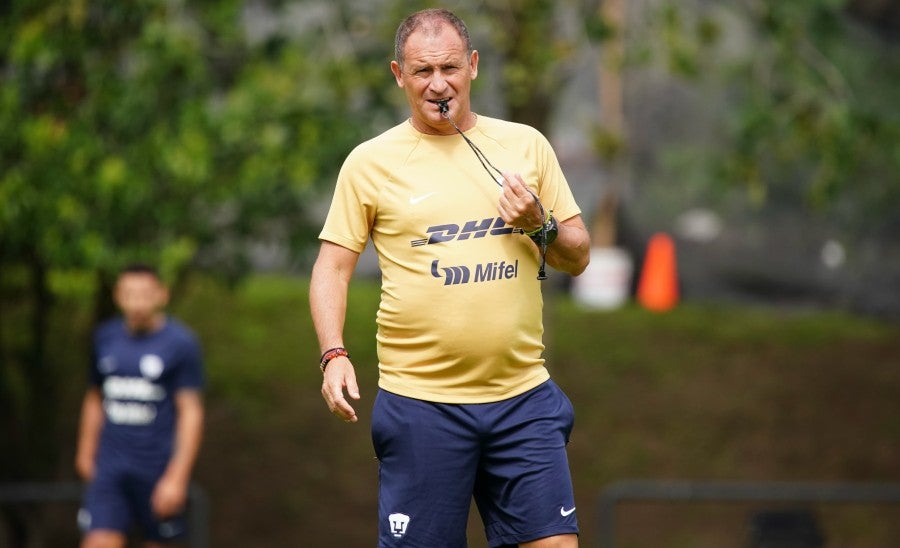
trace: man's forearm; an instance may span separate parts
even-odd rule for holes
[[[175,442],[172,456],[164,474],[187,484],[190,480],[191,474],[200,450],[203,433],[204,411],[200,393],[193,390],[179,391],[176,397],[177,413]]]
[[[559,224],[559,231],[557,239],[547,249],[547,263],[556,270],[577,276],[585,270],[589,261],[590,247],[590,240],[588,232],[579,216]]]
[[[345,320],[349,285],[358,255],[331,244],[325,243],[322,248],[312,271],[310,285],[310,310],[321,351],[343,345],[343,331]]]
[[[92,388],[86,393],[82,404],[78,435],[75,463],[76,471],[82,479],[89,480],[93,474],[93,464],[99,442],[100,433],[104,420],[102,404],[102,397],[98,388]]]

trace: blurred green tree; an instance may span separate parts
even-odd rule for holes
[[[143,261],[158,265],[167,279],[174,284],[189,266],[200,266],[234,280],[247,271],[254,244],[290,242],[289,259],[299,257],[317,225],[314,188],[331,180],[343,156],[387,103],[371,82],[383,79],[354,48],[357,33],[363,47],[370,28],[341,1],[325,11],[306,13],[288,6],[258,4],[267,11],[252,13],[244,2],[233,0],[177,3],[155,0],[130,3],[77,0],[72,2],[18,1],[4,4],[0,25],[0,321],[0,413],[3,437],[14,450],[0,452],[0,479],[42,476],[53,468],[57,387],[63,382],[46,358],[47,320],[53,301],[52,281],[93,272],[94,282],[80,286],[95,297],[95,320],[112,313],[108,290],[115,271],[128,262]],[[254,29],[260,21],[269,23],[261,32]]]
[[[698,83],[713,84],[724,93],[728,116],[720,128],[723,140],[693,159],[700,169],[692,172],[720,190],[743,186],[755,206],[787,204],[830,215],[835,222],[858,232],[896,228],[900,194],[900,103],[895,98],[900,79],[900,59],[895,38],[900,34],[898,10],[889,3],[860,0],[819,0],[804,2],[782,2],[775,0],[736,0],[711,7],[699,2],[675,2],[659,1],[640,35],[646,39],[634,57],[663,59],[671,72]]]

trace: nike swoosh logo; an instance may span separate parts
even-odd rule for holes
[[[419,196],[410,196],[409,201],[409,205],[415,205],[424,200],[430,197],[437,192],[432,192]]]
[[[164,522],[159,524],[159,533],[161,537],[167,538],[171,538],[176,536],[182,533],[181,528],[177,525],[170,522]]]
[[[569,510],[567,510],[563,507],[560,508],[560,513],[563,517],[567,517],[568,516],[574,512],[576,508],[574,507],[573,507]]]

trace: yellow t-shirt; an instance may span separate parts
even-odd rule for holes
[[[502,400],[525,392],[550,378],[542,357],[542,294],[537,275],[540,255],[528,237],[504,223],[498,212],[499,190],[461,135],[438,136],[421,134],[407,121],[354,148],[342,166],[329,213],[319,238],[362,253],[371,234],[382,275],[381,301],[377,315],[377,342],[380,388],[407,397],[446,403],[482,403]],[[475,127],[465,133],[499,170],[517,172],[560,222],[580,213],[550,144],[539,132],[528,126],[480,116]]]

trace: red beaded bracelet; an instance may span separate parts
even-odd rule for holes
[[[349,358],[349,353],[345,348],[341,347],[335,347],[324,352],[320,360],[320,364],[319,365],[322,372],[324,373],[326,367],[329,362],[333,359],[341,356]]]

